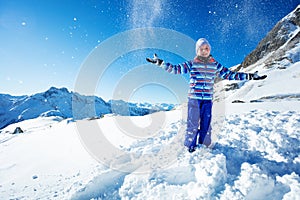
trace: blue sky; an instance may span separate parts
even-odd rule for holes
[[[117,34],[137,28],[150,27],[160,27],[180,32],[195,40],[201,37],[206,37],[212,45],[212,53],[216,59],[224,65],[230,67],[242,62],[245,56],[251,52],[259,42],[278,21],[294,9],[300,2],[299,0],[280,0],[276,1],[246,0],[241,1],[201,0],[192,1],[186,0],[155,0],[151,1],[141,0],[115,1],[81,0],[0,0],[0,93],[6,93],[14,95],[28,95],[44,91],[52,86],[63,87],[73,90],[78,75],[84,62],[95,48],[103,42]],[[142,66],[146,69],[150,69],[145,60],[145,56],[151,56],[153,52],[159,52],[161,57],[172,63],[184,61],[182,57],[169,52],[153,49],[145,49],[135,52],[130,52],[114,61],[104,75],[100,78],[94,94],[108,100],[112,98],[115,85],[127,74],[138,66]],[[164,84],[153,84],[145,83],[135,88],[131,95],[131,101],[170,102],[178,102],[176,95],[186,95],[186,90],[181,94],[175,94]],[[132,81],[141,76],[143,72],[137,71],[137,75],[131,77]],[[146,75],[152,77],[156,72],[148,70]],[[168,41],[168,35],[160,37],[161,41]],[[164,75],[168,79],[170,75]]]

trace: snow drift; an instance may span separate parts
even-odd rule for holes
[[[177,158],[161,169],[156,166],[155,160],[149,163],[143,163],[140,168],[147,166],[147,170],[142,171],[137,168],[132,168],[132,160],[113,157],[117,163],[127,170],[114,170],[102,162],[97,162],[91,154],[84,148],[76,131],[76,122],[70,122],[58,117],[42,117],[35,119],[23,121],[5,128],[0,135],[0,160],[2,164],[0,171],[0,195],[6,199],[132,199],[291,199],[300,198],[300,170],[299,144],[300,132],[300,111],[281,111],[260,109],[249,111],[245,108],[245,112],[227,115],[222,124],[222,131],[215,133],[217,143],[213,150],[203,147],[192,154],[188,153],[180,141],[176,141],[176,148],[172,149]],[[120,137],[116,145],[125,152],[139,152],[140,156],[156,155],[160,150],[174,142],[178,136],[178,130],[186,124],[180,118],[180,109],[166,112],[168,121],[165,125],[165,128],[149,138],[126,140],[121,131],[110,132],[110,137]],[[114,116],[107,116],[96,121],[110,127],[114,127]],[[17,126],[24,126],[24,133],[16,135],[8,134]],[[213,124],[214,128],[220,122],[215,118]],[[147,122],[147,116],[129,118],[143,118]]]

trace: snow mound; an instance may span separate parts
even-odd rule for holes
[[[121,146],[122,141],[116,142],[123,151],[144,158],[156,157],[162,149],[170,144],[175,143],[170,151],[175,159],[161,166],[158,159],[151,159],[136,166],[135,160],[131,157],[112,157],[113,160],[125,169],[115,170],[97,161],[84,149],[76,132],[76,122],[51,118],[38,118],[33,121],[27,120],[15,125],[24,127],[24,133],[8,137],[9,133],[0,133],[0,162],[4,163],[0,169],[0,196],[6,199],[26,199],[30,198],[51,199],[224,199],[232,200],[245,199],[300,199],[300,151],[299,147],[300,129],[300,113],[295,111],[279,111],[257,110],[236,114],[227,115],[220,131],[214,133],[217,142],[213,149],[202,147],[190,155],[183,146],[182,141],[183,136],[179,129],[185,127],[187,122],[178,118],[178,110],[165,112],[167,117],[165,128],[148,138],[138,138],[127,140],[128,146]],[[113,119],[119,116],[111,116],[95,120],[109,129],[114,126]],[[122,133],[114,131],[111,137],[115,139]],[[137,120],[146,120],[147,116],[136,116]],[[213,128],[218,125],[216,118],[213,123]],[[86,120],[87,124],[95,121]],[[8,125],[7,130],[14,128]]]
[[[176,154],[176,159],[164,167],[158,167],[155,160],[144,163],[138,168],[132,166],[133,159],[114,159],[128,170],[115,170],[94,161],[82,147],[74,132],[74,122],[68,124],[65,120],[53,123],[51,129],[46,123],[37,128],[0,143],[1,150],[0,159],[4,164],[0,170],[2,175],[0,191],[1,196],[9,198],[22,198],[38,197],[66,199],[184,199],[299,199],[300,181],[300,159],[299,155],[300,113],[295,111],[280,112],[276,111],[254,110],[240,114],[234,114],[226,116],[221,132],[216,133],[217,143],[213,149],[202,147],[192,154],[188,153],[182,145],[182,141],[177,140],[177,130],[186,124],[177,117],[168,118],[166,128],[151,138],[134,140],[122,150],[132,153],[139,152],[141,157],[151,154],[155,155],[166,145],[172,141],[177,143],[176,149],[171,150]],[[21,153],[26,155],[26,159],[16,159]],[[152,164],[150,170],[141,171],[141,169]],[[112,126],[112,122],[106,119],[106,126]],[[169,111],[169,116],[177,116],[174,111]],[[46,141],[53,145],[44,145]],[[99,123],[105,119],[97,119]],[[52,147],[55,143],[55,151]]]

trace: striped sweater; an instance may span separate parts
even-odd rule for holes
[[[225,67],[219,63],[212,57],[207,58],[205,61],[198,57],[191,61],[187,61],[181,64],[173,65],[169,63],[165,63],[163,62],[161,67],[165,69],[167,72],[175,74],[183,74],[190,73],[189,89],[188,96],[193,99],[208,100],[213,100],[213,88],[215,80],[217,76],[223,79],[232,80],[249,80],[249,74],[241,72],[234,72]]]

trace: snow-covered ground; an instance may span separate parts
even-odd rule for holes
[[[262,199],[286,199],[300,199],[300,102],[299,95],[300,63],[298,62],[285,69],[277,69],[267,70],[262,67],[260,72],[269,76],[265,80],[237,83],[238,89],[218,93],[216,98],[226,97],[224,101],[215,102],[212,126],[215,145],[213,149],[202,147],[190,155],[182,145],[186,123],[186,105],[177,106],[175,110],[158,112],[144,116],[120,116],[108,114],[99,119],[72,120],[59,117],[40,117],[12,124],[0,130],[0,199],[154,199],[184,199],[188,200],[199,199]],[[233,82],[222,81],[218,87],[229,88]],[[25,133],[11,134],[16,127],[21,127]],[[245,103],[230,103],[236,100]]]
[[[213,138],[215,145],[213,149],[203,147],[191,154],[182,146],[186,122],[186,105],[182,105],[171,111],[159,112],[144,116],[119,116],[108,114],[99,119],[72,120],[59,117],[40,117],[12,124],[1,130],[0,137],[0,199],[149,199],[228,199],[232,200],[249,199],[300,199],[300,101],[299,97],[300,61],[284,69],[269,69],[259,68],[260,74],[267,74],[268,78],[264,80],[244,82],[233,82],[224,81],[218,84],[216,98],[220,99],[214,104],[213,127]],[[11,135],[16,127],[21,127],[25,133]],[[240,89],[229,90],[225,92],[221,89],[232,88],[232,83]],[[244,103],[231,103],[236,100]]]
[[[268,106],[263,106],[271,102],[258,103],[226,104],[226,111],[231,110],[224,118],[216,116],[213,121],[215,146],[213,149],[201,148],[190,155],[182,145],[183,132],[186,122],[184,105],[172,111],[162,112],[164,121],[162,129],[151,134],[148,128],[158,113],[147,116],[124,117],[107,115],[103,118],[94,120],[83,120],[76,122],[55,117],[41,117],[11,125],[1,130],[0,139],[0,193],[1,199],[168,199],[294,199],[300,199],[300,150],[299,146],[300,130],[300,101],[285,101],[285,105],[294,105],[289,109],[283,109],[275,103]],[[83,142],[76,123],[88,123],[96,122],[111,143],[125,153],[136,156],[123,159],[114,156],[109,162],[98,162]],[[126,135],[116,125],[116,120],[120,123],[129,119],[150,134],[138,137]],[[158,159],[154,158],[166,147],[170,148],[165,155],[172,159],[161,158],[164,162],[161,166]],[[23,127],[24,133],[15,135],[9,134],[18,126]],[[141,158],[149,156],[153,159],[136,165],[137,157]],[[113,163],[123,167],[115,170],[107,165]]]

